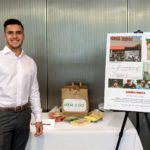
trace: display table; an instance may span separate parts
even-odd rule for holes
[[[34,137],[35,129],[36,128],[32,125],[31,124],[31,128],[29,140],[27,145],[26,150],[115,150],[116,145],[121,127],[124,117],[125,113],[121,112],[106,112],[105,111],[103,120],[101,120],[96,123],[91,123],[85,126],[81,127],[76,127],[69,124],[71,123],[65,122],[57,122],[54,129],[49,129],[45,124],[44,129],[44,131],[42,135],[38,137]],[[119,150],[143,150],[139,137],[134,127],[129,119],[128,118],[125,128],[123,136],[121,141],[120,144]],[[43,118],[47,118],[47,113],[43,113]]]

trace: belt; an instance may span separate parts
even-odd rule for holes
[[[28,103],[26,104],[21,106],[13,107],[0,107],[0,111],[14,111],[15,112],[23,110],[27,108],[30,108],[30,104]]]

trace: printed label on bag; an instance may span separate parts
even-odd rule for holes
[[[64,111],[68,111],[71,112],[69,111],[74,112],[82,112],[86,111],[86,101],[83,99],[64,99],[63,105]]]

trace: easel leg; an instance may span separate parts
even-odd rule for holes
[[[125,112],[125,116],[123,122],[119,135],[118,141],[116,147],[116,149],[114,150],[118,150],[119,146],[123,133],[125,125],[127,120],[128,114],[130,112]]]
[[[136,112],[136,129],[139,135],[140,132],[140,128],[139,119],[139,112]]]
[[[147,124],[149,131],[150,133],[150,122],[148,116],[148,114],[146,113],[144,113]]]

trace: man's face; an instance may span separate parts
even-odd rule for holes
[[[130,80],[126,82],[128,83],[127,84],[130,86],[132,85],[132,81]]]
[[[21,47],[23,43],[24,37],[24,33],[22,27],[19,25],[15,24],[13,25],[14,24],[6,26],[6,29],[4,34],[4,38],[7,42],[7,46],[11,49],[16,50],[20,48],[21,48]]]
[[[145,88],[143,87],[145,87],[145,83],[143,82],[141,82],[141,87]]]
[[[118,83],[116,82],[115,81],[113,85],[116,89],[118,87]]]

